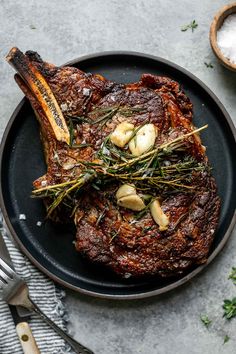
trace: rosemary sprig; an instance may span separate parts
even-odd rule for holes
[[[144,111],[144,108],[134,107],[122,107],[119,105],[115,106],[105,107],[99,107],[90,112],[89,115],[90,118],[96,116],[98,117],[96,119],[91,121],[91,124],[95,125],[96,124],[102,123],[102,125],[106,124],[106,122],[112,118],[115,114],[119,113],[124,116],[127,117],[131,116],[135,113],[141,112]]]
[[[59,184],[44,187],[33,191],[33,196],[52,198],[52,203],[48,209],[48,216],[62,203],[72,202],[76,199],[72,196],[77,194],[86,185],[91,182],[94,187],[99,184],[99,188],[108,183],[123,181],[135,184],[137,189],[144,189],[152,196],[155,189],[160,194],[168,193],[171,191],[182,190],[186,192],[190,192],[195,189],[191,182],[195,172],[207,170],[207,164],[200,163],[192,157],[185,154],[184,158],[179,155],[179,148],[184,149],[186,139],[207,127],[205,126],[171,140],[135,158],[126,151],[119,149],[112,144],[108,135],[105,139],[100,149],[97,154],[99,160],[96,162],[78,160],[75,164],[81,166],[82,170],[81,175],[76,179]],[[165,160],[169,158],[169,164],[165,166]]]
[[[118,112],[119,108],[119,106],[114,108],[110,108],[110,110],[106,113],[102,115],[98,118],[92,122],[92,124],[96,124],[100,123],[105,120],[106,123],[109,119],[110,119]]]
[[[69,146],[71,147],[73,145],[74,137],[74,129],[72,120],[70,117],[69,122],[69,131],[70,137]]]
[[[147,157],[151,156],[162,150],[165,151],[168,147],[172,145],[173,148],[179,147],[177,145],[175,146],[173,145],[180,141],[182,141],[187,138],[207,128],[209,126],[207,125],[206,125],[202,127],[194,130],[191,132],[178,137],[178,138],[172,140],[167,143],[165,143],[154,149],[138,157],[132,159],[127,162],[128,165],[134,164],[136,162],[142,160]],[[114,166],[115,169],[125,166],[125,163],[122,164]]]

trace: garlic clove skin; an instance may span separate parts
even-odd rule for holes
[[[157,129],[154,124],[145,124],[143,127],[138,130],[135,136],[133,137],[129,143],[129,148],[133,156],[139,156],[141,155],[152,147],[154,146],[157,135]]]
[[[154,220],[159,226],[160,231],[164,231],[168,228],[169,222],[169,217],[165,214],[161,208],[160,201],[157,199],[151,203],[150,207],[150,211],[152,216]]]
[[[119,199],[118,198],[117,204],[122,207],[136,211],[140,211],[144,209],[145,207],[145,205],[142,199],[136,194],[132,195],[130,195],[123,197]]]
[[[136,195],[136,191],[135,187],[129,184],[125,184],[120,187],[119,188],[116,193],[116,197],[118,201],[121,198],[131,195]]]
[[[134,128],[134,125],[131,123],[125,122],[121,122],[123,123],[118,124],[114,131],[111,133],[110,138],[111,142],[115,145],[122,148],[123,147],[128,143],[132,136]]]

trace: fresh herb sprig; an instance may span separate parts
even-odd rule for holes
[[[214,68],[213,64],[210,62],[209,63],[205,62],[204,63],[207,68]]]
[[[231,338],[227,335],[225,335],[224,339],[223,344],[226,344],[230,339]]]
[[[76,161],[80,165],[82,171],[78,178],[59,184],[44,187],[33,191],[33,196],[43,198],[47,197],[53,200],[47,211],[49,216],[63,201],[67,205],[71,202],[75,201],[74,194],[76,194],[88,184],[100,181],[104,183],[118,181],[133,183],[139,189],[145,189],[150,192],[156,190],[160,193],[167,193],[171,191],[179,190],[190,191],[194,190],[194,186],[190,184],[194,171],[204,171],[208,166],[197,161],[193,158],[189,156],[182,160],[173,161],[166,165],[165,164],[166,159],[174,158],[178,158],[177,153],[185,149],[187,138],[199,132],[207,127],[207,125],[188,133],[184,134],[161,145],[137,157],[133,157],[126,150],[126,153],[110,144],[109,136],[105,139],[98,154],[98,158],[95,162],[85,161]]]
[[[231,271],[229,275],[228,279],[231,279],[234,285],[236,285],[236,267],[232,267]]]
[[[188,24],[181,27],[181,31],[184,32],[188,30],[189,29],[193,30],[191,31],[194,32],[194,31],[198,26],[197,22],[194,20],[192,21]]]
[[[117,113],[118,113],[125,117],[129,117],[136,113],[145,112],[145,109],[141,107],[121,107],[120,105],[116,105],[116,106],[103,107],[99,107],[93,110],[89,113],[89,117],[91,122],[91,124],[95,125],[96,124],[100,124],[101,126],[107,123],[107,121],[114,117]]]
[[[224,300],[223,308],[224,312],[223,317],[224,317],[229,320],[234,317],[236,316],[236,297],[231,300],[227,299]]]
[[[209,329],[210,324],[211,326],[212,321],[212,319],[211,321],[207,315],[201,315],[200,320],[201,318],[201,321],[207,329],[208,327]]]

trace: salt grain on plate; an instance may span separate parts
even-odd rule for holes
[[[67,110],[68,108],[67,103],[63,103],[60,105],[62,112],[68,111]]]
[[[41,227],[42,223],[43,222],[39,221],[35,224],[39,227]]]
[[[90,94],[90,89],[86,88],[83,88],[83,95],[85,96],[89,96]]]
[[[24,214],[19,214],[19,220],[26,220],[26,215]]]
[[[219,48],[224,56],[229,59],[231,63],[236,64],[236,14],[231,14],[233,15],[229,15],[224,21],[223,24],[217,33],[217,41]]]

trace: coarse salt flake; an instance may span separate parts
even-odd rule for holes
[[[24,214],[19,214],[19,220],[26,220],[26,215]]]
[[[62,112],[63,112],[67,111],[68,107],[69,106],[65,103],[63,103],[60,105]]]
[[[84,96],[89,96],[90,94],[90,89],[88,88],[83,88],[83,91],[82,92]]]
[[[227,17],[224,21],[217,33],[217,43],[223,55],[227,58],[228,58],[231,63],[236,64],[236,14],[232,14]]]
[[[36,225],[39,227],[41,227],[42,223],[41,221],[37,221]]]

